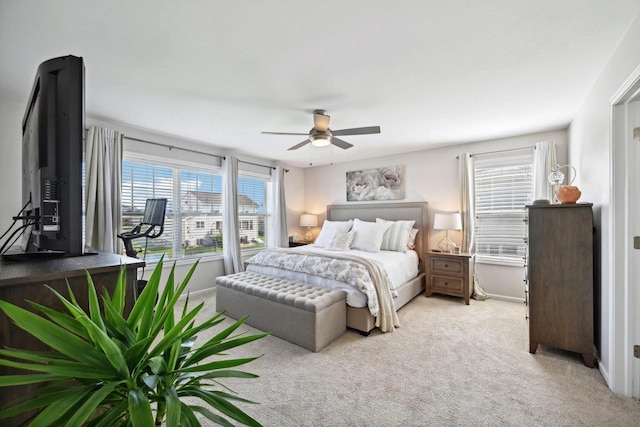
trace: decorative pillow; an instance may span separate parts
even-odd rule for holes
[[[410,234],[409,239],[407,244],[407,248],[411,250],[415,249],[415,240],[417,235],[419,231],[420,230],[416,228],[412,228]]]
[[[406,252],[412,228],[415,222],[414,220],[410,220],[388,221],[380,218],[376,218],[376,223],[390,223],[391,225],[388,231],[384,234],[381,246],[381,250],[388,250],[393,251]]]
[[[333,221],[325,220],[323,224],[322,228],[319,234],[314,243],[314,246],[323,248],[328,245],[333,235],[337,231],[344,232],[344,233],[348,232],[353,224],[353,220],[345,221]]]
[[[351,246],[353,249],[357,249],[369,252],[379,252],[380,250],[384,234],[391,226],[391,223],[379,223],[362,221],[355,218],[353,226],[354,238]]]
[[[349,250],[355,234],[354,232],[349,232],[343,233],[345,232],[335,231],[329,243],[325,249],[330,250]]]

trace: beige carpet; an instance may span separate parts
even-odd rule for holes
[[[489,299],[483,302],[472,300],[468,307],[460,299],[441,296],[425,298],[422,294],[398,312],[402,327],[391,333],[373,332],[368,338],[350,330],[317,354],[270,335],[233,352],[233,356],[264,355],[245,367],[247,371],[259,374],[260,378],[248,380],[228,380],[224,383],[244,397],[259,402],[259,405],[242,405],[244,410],[266,426],[539,426],[640,426],[640,401],[617,396],[608,389],[598,370],[585,367],[580,356],[543,347],[533,356],[528,351],[528,339],[524,305]],[[207,301],[202,316],[212,315],[215,307],[215,292],[192,298],[192,302]]]

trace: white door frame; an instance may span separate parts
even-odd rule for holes
[[[610,359],[608,376],[610,388],[616,393],[640,398],[640,360],[633,358],[633,344],[640,344],[640,318],[637,313],[640,306],[640,251],[633,250],[633,235],[640,235],[640,143],[633,141],[632,127],[640,125],[632,122],[638,113],[637,102],[640,98],[640,67],[638,67],[610,100],[610,177],[611,213],[609,223],[609,243],[610,264],[608,286],[609,339]]]

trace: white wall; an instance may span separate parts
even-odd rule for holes
[[[305,213],[305,198],[304,194],[305,188],[305,174],[304,169],[287,165],[286,168],[290,170],[285,175],[285,196],[287,208],[287,215],[288,235],[290,236],[295,233],[301,234],[300,233],[299,221],[301,214]]]
[[[21,184],[22,146],[22,138],[21,123],[26,106],[19,103],[5,99],[0,99],[0,222],[0,235],[12,224],[12,217],[17,215],[22,206]]]
[[[346,203],[345,173],[349,171],[404,164],[406,177],[405,202],[428,201],[430,209],[430,222],[436,212],[459,210],[459,192],[457,180],[457,155],[464,152],[479,153],[498,150],[532,146],[538,141],[551,140],[556,142],[558,163],[565,164],[567,156],[567,130],[557,130],[501,139],[437,148],[392,156],[324,166],[313,167],[305,169],[305,203],[306,211],[320,215],[320,219],[326,218],[326,205]],[[486,292],[496,297],[520,301],[524,300],[523,269],[519,268],[483,264],[477,266],[478,275]],[[437,247],[437,242],[443,238],[443,232],[431,230],[429,237],[429,246],[433,248]],[[460,233],[449,233],[452,239],[460,243]],[[315,236],[319,231],[319,227],[314,232]]]
[[[583,192],[583,196],[597,205],[595,211],[596,226],[600,233],[601,271],[601,320],[600,369],[612,390],[619,393],[624,393],[619,386],[624,381],[620,378],[621,368],[612,362],[616,356],[619,360],[625,351],[631,351],[611,342],[612,331],[625,322],[623,310],[617,310],[618,319],[612,319],[610,307],[612,295],[623,287],[624,283],[610,283],[609,279],[613,262],[609,249],[609,244],[612,238],[608,232],[612,221],[610,179],[612,172],[610,168],[611,155],[610,148],[611,135],[610,116],[610,100],[625,81],[640,64],[640,17],[637,17],[597,79],[574,118],[569,129],[569,162],[579,170],[577,184]]]

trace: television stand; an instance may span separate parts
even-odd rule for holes
[[[48,250],[46,251],[22,252],[9,252],[2,255],[2,261],[15,262],[31,260],[40,260],[65,257],[67,252],[55,250]]]
[[[0,299],[28,310],[32,310],[31,301],[59,311],[66,311],[65,307],[44,284],[50,286],[66,298],[70,298],[68,288],[72,290],[78,303],[89,313],[89,298],[87,282],[87,271],[91,274],[98,296],[105,290],[112,296],[122,267],[126,269],[126,292],[124,296],[125,313],[129,313],[135,301],[136,270],[144,265],[144,261],[114,254],[98,251],[97,255],[54,258],[13,263],[8,263],[4,259],[0,260]],[[0,348],[16,348],[37,351],[52,351],[49,347],[11,322],[4,312],[0,311]],[[8,387],[0,391],[0,408],[4,408],[9,402],[43,386],[42,383]],[[1,422],[2,426],[15,426],[27,424],[32,413],[16,416]],[[23,374],[21,369],[0,365],[0,376]]]

